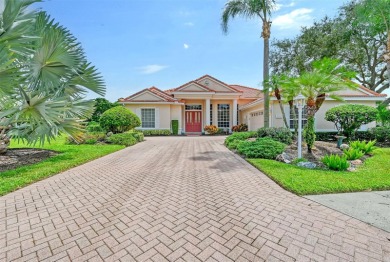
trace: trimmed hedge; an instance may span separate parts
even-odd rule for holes
[[[172,131],[173,135],[178,135],[179,127],[179,121],[177,120],[172,120],[171,123],[172,127]]]
[[[274,159],[285,150],[286,145],[278,141],[276,141],[268,137],[259,138],[255,141],[244,141],[238,144],[237,148],[238,152],[248,158],[257,158]]]
[[[132,129],[141,125],[141,121],[138,116],[129,110],[122,106],[116,106],[106,111],[101,115],[100,120],[100,124],[102,128],[108,131],[115,133],[122,133]]]
[[[281,128],[274,127],[268,128],[265,127],[258,129],[257,133],[259,138],[265,137],[269,137],[273,139],[274,140],[281,142],[285,144],[291,144],[293,136],[291,131],[287,128],[279,127]]]
[[[170,130],[166,129],[156,129],[154,130],[138,130],[141,131],[144,135],[145,136],[168,136],[172,134]]]
[[[135,138],[134,134],[138,134],[136,133],[121,133],[119,134],[114,134],[107,138],[107,142],[114,144],[120,145],[131,146],[137,143],[139,141]]]
[[[225,139],[225,145],[230,149],[236,149],[239,143],[243,141],[245,141],[249,138],[256,138],[257,136],[257,132],[255,131],[250,131],[248,132],[236,132],[229,136]]]

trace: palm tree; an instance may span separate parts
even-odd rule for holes
[[[339,65],[339,61],[334,59],[325,58],[313,63],[313,70],[309,72],[305,72],[298,77],[290,79],[290,83],[293,88],[300,91],[306,98],[307,121],[308,122],[305,128],[305,139],[308,146],[308,152],[310,153],[315,140],[314,119],[315,113],[318,111],[325,100],[327,95],[336,100],[342,100],[342,98],[336,95],[334,92],[349,88],[355,88],[359,85],[349,80],[355,76],[355,73],[350,71],[346,68]]]
[[[271,24],[270,18],[271,12],[275,3],[275,0],[229,0],[225,5],[222,15],[222,29],[226,34],[228,31],[228,23],[230,18],[233,18],[238,15],[243,16],[247,18],[259,18],[262,22],[262,31],[261,36],[264,40],[264,45],[263,76],[263,82],[267,83],[269,76],[269,43]],[[269,127],[269,90],[266,84],[264,84],[264,127]]]
[[[105,95],[105,87],[101,77],[97,70],[87,62],[83,51],[80,45],[67,29],[57,24],[44,12],[30,12],[26,11],[30,4],[39,0],[20,0],[8,1],[0,0],[5,3],[4,11],[0,15],[8,24],[3,27],[4,31],[0,33],[0,72],[1,82],[0,117],[3,127],[8,127],[7,136],[19,139],[24,139],[31,143],[50,141],[62,133],[68,134],[76,139],[83,129],[82,120],[90,117],[93,111],[94,101],[84,99],[86,92],[91,91],[101,95]]]

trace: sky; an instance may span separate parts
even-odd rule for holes
[[[90,62],[98,68],[106,83],[106,98],[111,101],[115,101],[119,98],[128,96],[140,90],[154,86],[164,90],[176,87],[207,74],[229,84],[240,84],[260,89],[262,80],[263,42],[261,36],[261,21],[254,19],[234,18],[229,24],[229,34],[222,33],[220,21],[221,15],[226,0],[47,0],[34,5],[46,12],[59,23],[69,29],[82,45]],[[298,34],[302,26],[309,26],[326,15],[333,17],[339,8],[346,1],[334,0],[279,0],[276,9],[272,15],[271,39],[291,38]],[[94,94],[88,94],[89,98],[99,97]]]

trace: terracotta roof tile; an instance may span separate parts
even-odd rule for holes
[[[167,102],[171,103],[172,102],[176,102],[177,100],[170,95],[157,88],[153,86],[154,87],[144,89],[128,97],[117,100],[120,102],[162,102]],[[131,98],[135,97],[140,94],[146,91],[147,91],[151,92],[161,98],[164,101],[148,100],[132,100]]]
[[[241,98],[256,98],[263,97],[263,92],[259,89],[234,84],[235,85],[229,85],[238,91],[243,93],[241,96]]]

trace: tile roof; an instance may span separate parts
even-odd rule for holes
[[[169,103],[173,102],[177,102],[177,99],[174,98],[170,95],[161,90],[156,87],[152,86],[154,87],[144,89],[128,97],[117,100],[120,102],[169,102]],[[148,100],[135,100],[131,99],[133,98],[147,91],[151,92],[152,93],[162,99],[164,101]]]
[[[256,98],[263,97],[263,92],[259,89],[249,87],[235,84],[234,85],[230,85],[230,87],[232,87],[237,90],[243,93],[240,97],[245,99],[246,98]]]
[[[381,94],[371,90],[361,85],[360,84],[359,88],[362,89],[362,90],[367,92],[373,95],[374,96],[386,97],[388,95],[384,94]],[[352,94],[351,96],[353,96]]]

